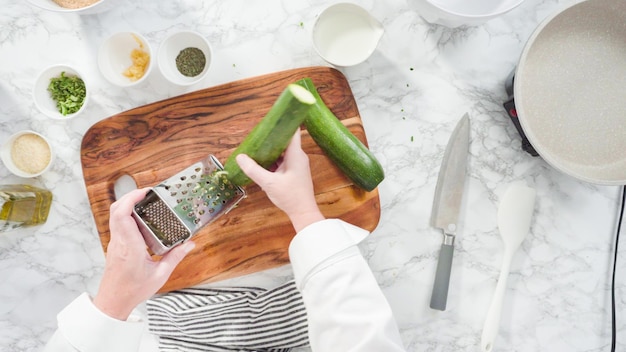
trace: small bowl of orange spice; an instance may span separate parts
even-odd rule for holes
[[[138,85],[146,80],[152,68],[152,54],[151,49],[147,41],[142,35],[132,32],[121,32],[113,35],[106,40],[101,46],[98,53],[98,66],[101,73],[110,83],[122,87],[129,87]]]

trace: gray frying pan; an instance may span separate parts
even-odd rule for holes
[[[531,36],[523,51],[515,75],[514,87],[516,108],[521,127],[529,140],[540,156],[556,169],[579,179],[592,183],[610,185],[626,185],[626,0],[588,0],[568,7],[542,22]]]

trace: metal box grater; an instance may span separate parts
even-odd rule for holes
[[[154,254],[162,255],[191,237],[204,226],[212,222],[235,207],[246,195],[244,189],[229,182],[223,174],[223,167],[212,154],[205,159],[192,165],[150,189],[145,198],[134,206],[133,215],[147,245]]]

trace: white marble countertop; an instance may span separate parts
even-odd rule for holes
[[[523,180],[538,191],[531,231],[512,263],[495,351],[607,351],[611,343],[611,273],[619,188],[588,184],[565,175],[521,150],[520,138],[501,105],[507,98],[503,82],[516,65],[525,42],[541,20],[575,0],[529,0],[514,10],[481,26],[452,29],[425,23],[410,0],[358,0],[385,26],[385,33],[373,55],[366,62],[350,68],[341,68],[353,90],[372,150],[382,163],[387,175],[379,187],[382,212],[379,226],[361,247],[393,309],[408,351],[477,351],[487,309],[497,281],[503,250],[496,222],[498,201],[509,183]],[[38,178],[26,180],[13,176],[0,164],[2,183],[29,183],[51,189],[55,197],[49,219],[44,225],[0,234],[0,350],[5,351],[39,351],[56,326],[55,315],[82,291],[95,293],[105,262],[85,190],[79,157],[81,138],[91,125],[113,114],[189,91],[290,68],[327,65],[313,50],[310,31],[318,13],[334,1],[262,1],[126,1],[124,6],[100,14],[82,16],[41,11],[24,1],[0,0],[0,142],[21,129],[32,129],[49,137],[58,156],[51,170]],[[213,46],[214,58],[207,79],[185,90],[167,85],[156,68],[152,72],[147,87],[123,89],[112,86],[97,72],[96,50],[105,37],[118,31],[133,30],[145,35],[154,50],[168,34],[185,28],[203,33]],[[430,310],[429,301],[442,234],[429,225],[432,199],[443,152],[453,126],[466,110],[472,119],[468,187],[463,201],[446,312]],[[70,62],[83,71],[93,94],[85,114],[71,121],[54,121],[39,113],[32,100],[32,90],[37,74],[48,65]],[[623,280],[626,264],[623,250],[618,259],[617,306],[619,350],[626,349],[626,285]],[[242,278],[270,286],[290,278],[288,266]]]

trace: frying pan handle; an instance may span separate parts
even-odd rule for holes
[[[507,113],[517,130],[522,139],[522,149],[531,155],[535,157],[539,156],[538,152],[536,151],[527,138],[522,128],[518,117],[514,99],[512,96],[508,101],[506,101],[503,105]]]
[[[515,75],[516,69],[513,69],[506,79],[505,82],[505,89],[507,94],[509,98],[503,105],[508,115],[516,128],[522,139],[522,149],[530,154],[535,157],[539,156],[538,152],[536,151],[527,138],[522,128],[518,117],[514,99],[514,87]]]

